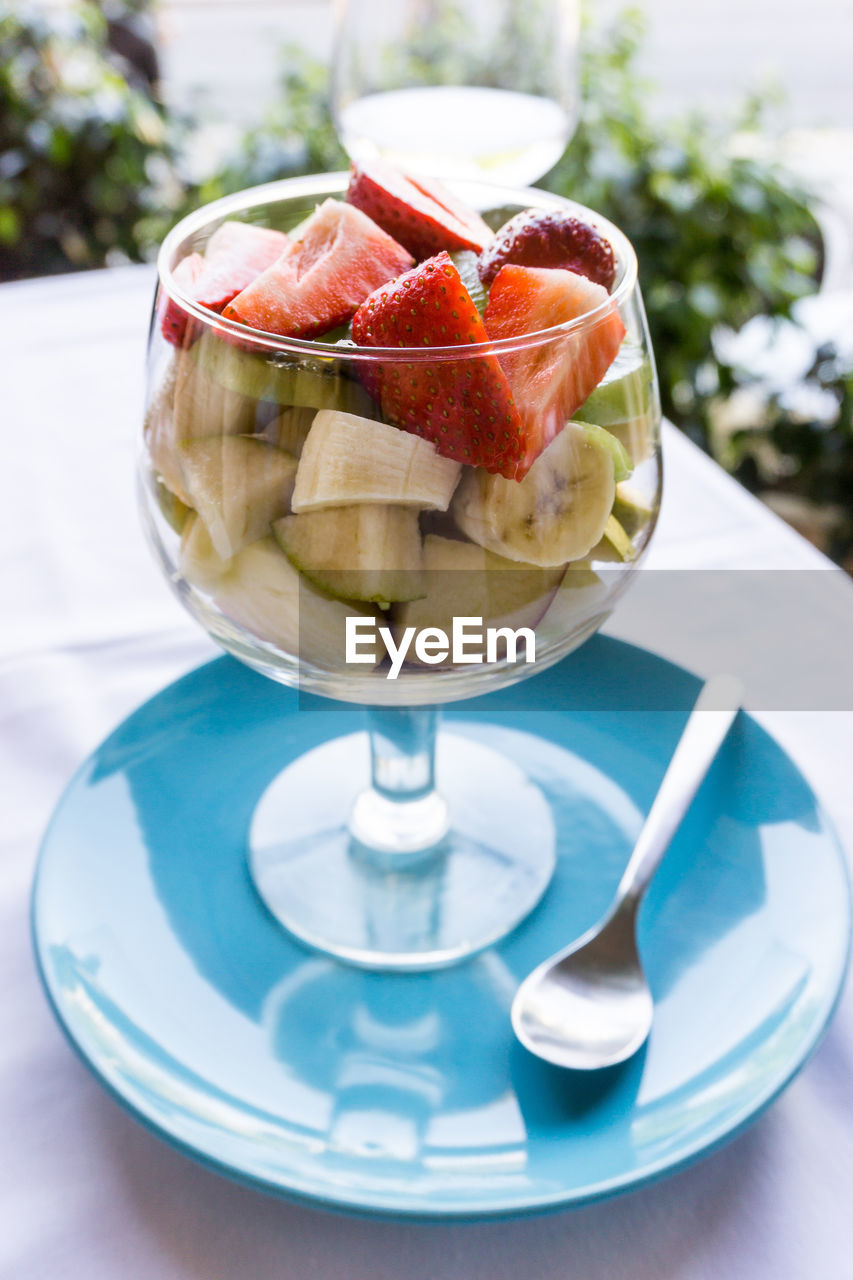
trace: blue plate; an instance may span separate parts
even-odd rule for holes
[[[448,729],[499,746],[503,734],[551,801],[559,831],[556,876],[538,909],[501,944],[450,970],[395,976],[355,970],[303,949],[280,930],[255,896],[245,865],[245,837],[253,806],[275,773],[305,749],[360,726],[358,709],[296,694],[223,657],[196,671],[142,706],[99,748],[70,784],[45,837],[34,892],[34,943],[47,992],[66,1035],[110,1092],[159,1135],[219,1171],[265,1189],[339,1209],[424,1219],[502,1216],[576,1204],[627,1189],[685,1164],[737,1132],[779,1093],[817,1044],[843,985],[850,926],[849,891],[839,846],[801,775],[769,736],[742,715],[655,879],[641,918],[641,946],[658,1010],[646,1050],[621,1068],[584,1076],[561,1072],[529,1056],[513,1039],[508,1012],[516,984],[534,965],[601,916],[699,687],[696,678],[638,649],[598,636],[563,663],[523,685],[447,709]]]

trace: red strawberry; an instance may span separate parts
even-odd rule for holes
[[[290,243],[289,237],[283,232],[246,223],[226,221],[212,235],[204,252],[205,268],[195,286],[194,295],[201,305],[218,312],[282,255]]]
[[[494,234],[479,215],[457,198],[438,181],[410,174],[405,175],[383,161],[373,160],[368,163],[352,166],[347,201],[359,208],[410,251],[417,261],[436,254],[443,249],[452,250],[467,249],[478,252],[488,244]]]
[[[482,252],[479,263],[480,278],[488,286],[506,263],[535,267],[567,269],[592,280],[609,290],[615,278],[615,260],[612,246],[595,228],[560,209],[546,210],[529,209],[513,217],[497,233],[494,239]]]
[[[411,255],[358,209],[329,198],[318,208],[305,225],[300,240],[291,243],[284,254],[225,307],[223,315],[259,330],[295,337],[312,338],[348,321],[357,308],[376,288],[413,265]]]
[[[514,476],[522,450],[518,415],[498,359],[491,355],[414,363],[388,362],[380,366],[375,376],[375,389],[385,415],[394,425],[430,440],[442,455],[510,477]],[[352,336],[358,345],[396,347],[461,346],[489,341],[483,322],[447,252],[443,252],[373,293],[354,315]]]
[[[177,347],[183,346],[187,332],[189,318],[188,314],[177,300],[173,299],[165,291],[161,294],[159,307],[161,332],[168,342]],[[188,296],[193,297],[193,288],[204,269],[204,259],[199,253],[191,253],[179,262],[172,272],[172,277],[176,285]]]
[[[191,298],[200,305],[217,313],[263,271],[279,258],[290,242],[288,236],[281,232],[244,223],[224,222],[211,237],[203,255],[192,253],[180,262],[173,272],[174,279]],[[175,346],[187,345],[188,316],[178,304],[169,299],[161,323],[162,333]],[[192,341],[198,334],[194,325],[189,331]]]
[[[535,345],[501,355],[500,359],[520,415],[525,446],[516,476],[519,480],[595,388],[617,354],[626,331],[617,308],[604,287],[568,270],[507,265],[501,268],[491,287],[484,319],[489,339],[499,340],[536,332],[579,318],[600,307],[602,313],[587,325],[562,335],[554,335]]]

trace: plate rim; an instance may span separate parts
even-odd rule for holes
[[[165,692],[195,678],[222,660],[238,663],[236,659],[219,656],[202,663],[160,688],[129,712],[85,757],[60,793],[40,841],[30,895],[30,936],[36,970],[49,1006],[68,1045],[105,1092],[138,1125],[193,1162],[239,1185],[280,1199],[349,1217],[411,1223],[469,1223],[533,1218],[582,1207],[635,1191],[687,1168],[736,1139],[767,1110],[810,1061],[826,1035],[845,988],[853,953],[853,877],[839,832],[807,778],[778,739],[750,715],[742,711],[771,741],[782,759],[794,770],[806,789],[825,836],[829,840],[845,891],[839,907],[844,917],[839,934],[844,940],[836,969],[811,1020],[807,1035],[757,1096],[711,1134],[694,1138],[673,1156],[663,1156],[637,1170],[631,1169],[580,1188],[471,1203],[409,1206],[388,1198],[386,1193],[353,1193],[351,1187],[336,1196],[297,1182],[284,1183],[265,1178],[193,1144],[146,1111],[144,1101],[122,1092],[104,1073],[95,1054],[90,1054],[74,1033],[53,988],[43,957],[38,923],[40,888],[49,856],[49,845],[70,795],[84,778],[101,747],[132,717]],[[649,650],[620,640],[619,645],[653,658],[700,683],[696,674]],[[558,672],[565,659],[541,675],[547,680]]]

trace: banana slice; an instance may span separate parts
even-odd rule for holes
[[[337,669],[346,669],[346,617],[378,617],[378,611],[368,605],[361,607],[331,598],[313,587],[294,567],[273,538],[268,537],[251,544],[240,552],[215,588],[215,600],[222,612],[255,635],[302,660]]]
[[[387,503],[424,509],[447,510],[459,477],[462,464],[440,456],[432,444],[420,437],[374,420],[332,410],[324,410],[317,413],[302,451],[292,501],[294,512],[362,503]]]
[[[562,565],[582,558],[600,541],[613,506],[616,488],[613,453],[598,432],[588,432],[582,424],[569,423],[542,453],[521,482],[486,473],[479,469],[467,469],[455,496],[452,508],[458,527],[479,545],[505,558],[545,567]]]
[[[315,415],[315,410],[308,408],[287,408],[263,429],[261,437],[269,443],[296,458],[300,457]]]
[[[192,504],[205,524],[215,550],[222,560],[228,560],[243,547],[269,533],[272,522],[288,513],[297,469],[297,460],[258,439],[239,436],[186,441],[180,446],[182,468]]]
[[[145,436],[151,462],[164,484],[186,505],[192,505],[183,465],[180,448],[182,441],[252,433],[258,425],[258,404],[237,392],[223,388],[196,361],[191,351],[176,352],[149,406],[145,422]]]
[[[189,506],[190,500],[183,478],[173,425],[175,395],[180,357],[179,353],[173,353],[154,391],[147,408],[144,423],[144,436],[151,464],[160,483],[184,505]]]
[[[417,513],[413,508],[364,504],[311,511],[285,517],[274,524],[274,534],[290,561],[316,585],[337,597],[378,603],[383,607],[393,601],[413,600],[424,594],[423,553]]]

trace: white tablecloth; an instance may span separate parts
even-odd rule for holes
[[[332,1280],[495,1280],[552,1278],[813,1280],[853,1278],[850,1207],[853,1191],[853,1000],[848,993],[817,1056],[772,1109],[736,1141],[686,1172],[611,1202],[539,1219],[507,1223],[429,1227],[348,1219],[293,1205],[232,1185],[172,1151],[119,1110],[76,1059],[51,1018],[35,974],[28,933],[28,894],[38,842],[54,802],[77,764],[122,717],[161,686],[214,653],[213,646],[170,596],[143,542],[136,516],[132,465],[140,413],[144,345],[152,278],[146,268],[0,287],[3,406],[0,451],[0,816],[0,967],[0,1276],[5,1280],[264,1280],[273,1277]],[[667,495],[651,564],[679,566],[825,569],[827,563],[672,430],[666,439]],[[807,709],[762,715],[810,779],[849,849],[853,848],[852,713]],[[670,624],[649,635],[628,606],[614,627],[701,669],[696,649]],[[813,622],[834,627],[849,615],[853,589],[836,578]]]

